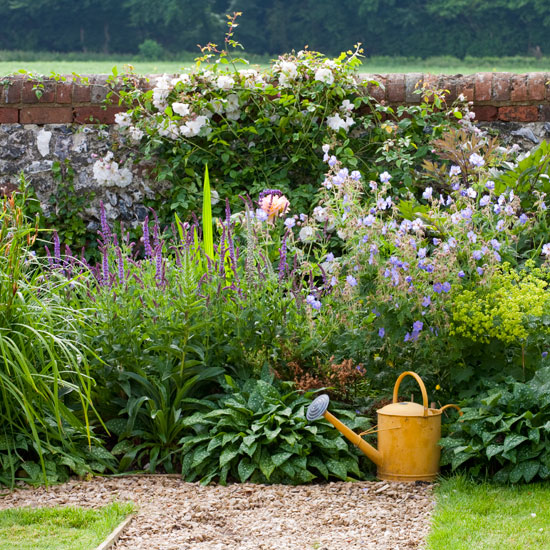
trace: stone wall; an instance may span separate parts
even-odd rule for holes
[[[49,198],[55,194],[60,181],[53,176],[52,167],[55,162],[64,163],[67,159],[74,170],[73,184],[76,191],[89,197],[84,214],[92,230],[97,224],[99,200],[104,200],[110,218],[118,217],[133,222],[144,218],[146,211],[142,204],[145,197],[158,191],[136,174],[131,184],[122,189],[98,188],[92,176],[92,166],[98,156],[103,156],[119,138],[113,124],[115,114],[123,109],[117,106],[104,107],[103,102],[111,88],[105,76],[90,76],[86,83],[79,79],[31,81],[23,75],[8,78],[0,82],[0,187],[15,182],[22,171],[29,179],[46,211],[56,208],[56,204],[50,204]],[[506,143],[518,143],[524,148],[532,147],[541,140],[550,138],[550,73],[511,74],[507,73],[481,73],[470,75],[427,75],[412,74],[361,75],[380,82],[382,86],[369,85],[368,91],[376,99],[390,105],[419,104],[420,96],[414,92],[419,82],[428,82],[448,91],[447,101],[451,102],[461,94],[469,101],[473,101],[473,108],[480,125],[498,130]],[[137,83],[144,88],[150,86],[145,78]]]

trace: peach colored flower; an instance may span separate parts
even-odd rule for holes
[[[283,195],[278,196],[276,195],[270,194],[263,197],[259,202],[260,208],[266,212],[270,221],[271,221],[277,216],[281,217],[287,213],[290,209],[290,203],[288,199]]]

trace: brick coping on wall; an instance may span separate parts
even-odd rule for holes
[[[398,74],[362,74],[361,77],[378,81],[382,86],[368,85],[368,91],[376,99],[390,105],[418,104],[421,97],[413,92],[419,83],[425,82],[438,88],[448,90],[447,102],[452,102],[462,93],[467,101],[472,101],[477,121],[535,122],[540,121],[550,121],[550,73],[531,73],[523,74],[486,72],[468,75],[437,75],[416,73]],[[66,80],[46,78],[39,82],[28,79],[26,75],[18,75],[0,80],[0,124],[78,124],[91,123],[112,124],[116,113],[126,109],[115,105],[104,107],[103,102],[110,89],[107,85],[107,76],[97,75],[89,76],[87,85],[69,75]],[[139,80],[140,86],[145,89],[151,86],[145,77]],[[38,99],[34,88],[41,85],[42,96]]]

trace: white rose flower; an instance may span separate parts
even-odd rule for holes
[[[172,105],[172,110],[177,114],[183,117],[189,115],[190,113],[190,105],[185,103],[174,102]]]
[[[334,83],[334,76],[332,72],[329,68],[324,68],[322,67],[318,69],[317,70],[315,74],[315,80],[323,82],[330,85]]]
[[[122,128],[124,128],[128,127],[131,123],[131,119],[130,115],[126,112],[122,112],[120,113],[116,113],[115,116],[115,123]]]
[[[280,69],[282,73],[284,73],[289,77],[294,79],[297,75],[297,67],[295,63],[287,61],[283,61],[280,65]]]
[[[220,75],[217,80],[217,87],[223,90],[227,90],[232,89],[235,83],[234,79],[231,76],[227,75]]]
[[[140,129],[132,125],[129,129],[129,134],[132,141],[136,142],[136,143],[140,141],[144,135],[144,132]]]

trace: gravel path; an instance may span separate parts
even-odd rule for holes
[[[47,506],[62,505],[101,506],[113,500],[133,501],[140,507],[136,517],[115,545],[114,550],[407,550],[422,548],[422,542],[428,531],[433,501],[431,485],[377,482],[337,483],[301,486],[237,484],[226,486],[201,486],[195,483],[186,483],[175,477],[151,476],[147,477],[95,478],[90,481],[73,481],[48,489],[20,489],[0,497],[0,509],[16,506]]]

